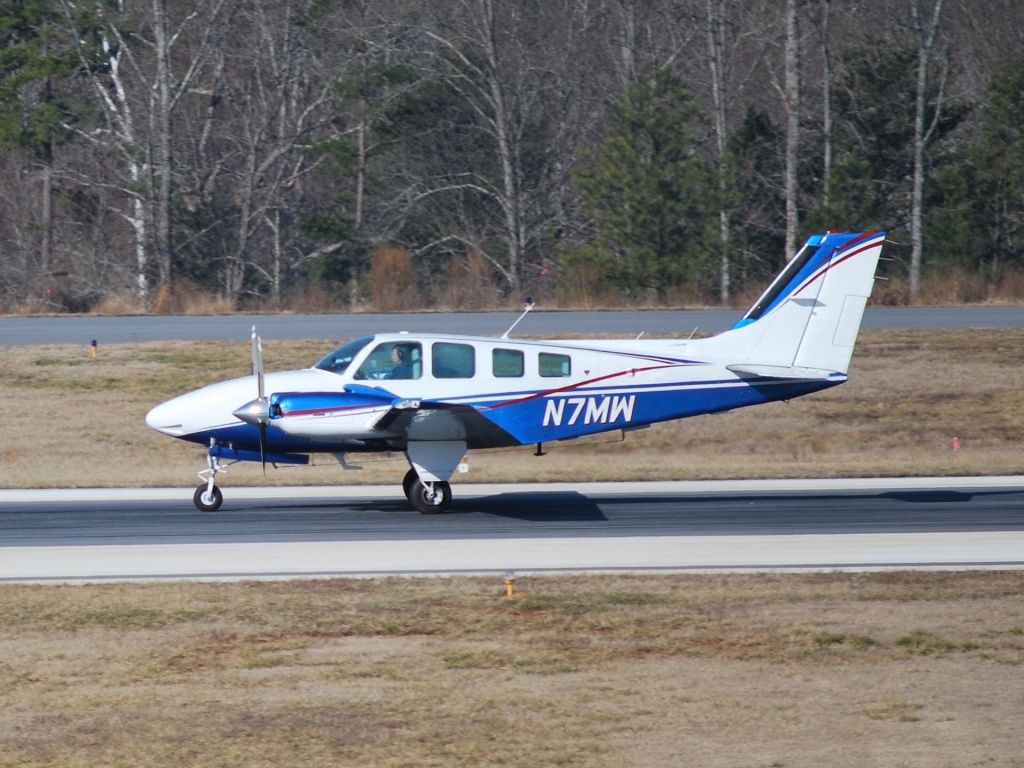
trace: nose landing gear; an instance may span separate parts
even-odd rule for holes
[[[226,467],[221,466],[217,457],[208,452],[207,459],[208,467],[197,474],[205,482],[196,489],[193,498],[194,503],[198,510],[205,512],[218,511],[223,501],[223,495],[221,491],[215,484],[216,475],[220,472],[226,471]],[[214,445],[211,439],[211,452]]]

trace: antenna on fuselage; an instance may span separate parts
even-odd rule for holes
[[[529,313],[534,308],[534,304],[531,297],[526,297],[526,304],[523,312],[513,323],[500,338],[503,339],[507,339],[511,333],[516,327]]]

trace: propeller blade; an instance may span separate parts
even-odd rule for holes
[[[251,341],[252,339],[251,364],[252,372],[257,378],[258,397],[262,400],[265,396],[264,379],[264,365],[262,339],[257,335],[255,324],[252,328]]]
[[[266,431],[267,427],[265,422],[261,421],[259,425],[259,444],[260,454],[263,476],[266,477],[266,460],[265,445]]]
[[[265,447],[267,423],[269,419],[269,401],[265,394],[263,348],[261,339],[256,332],[256,326],[253,325],[251,335],[251,364],[252,374],[256,376],[258,396],[257,400],[235,413],[237,417],[258,427],[259,450],[264,478],[266,475],[266,456]]]

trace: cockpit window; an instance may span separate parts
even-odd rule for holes
[[[399,341],[397,342],[385,342],[378,345],[363,362],[354,376],[357,380],[371,379],[375,380],[382,379],[419,379],[422,375],[422,349],[420,343]]]
[[[368,344],[372,341],[373,336],[365,336],[351,341],[340,347],[319,361],[315,367],[324,370],[337,374],[343,374],[347,369],[356,355]]]

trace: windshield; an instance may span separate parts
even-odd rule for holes
[[[358,338],[347,343],[326,356],[317,363],[316,368],[328,371],[337,374],[341,374],[345,372],[356,355],[368,344],[373,340],[372,335]]]

